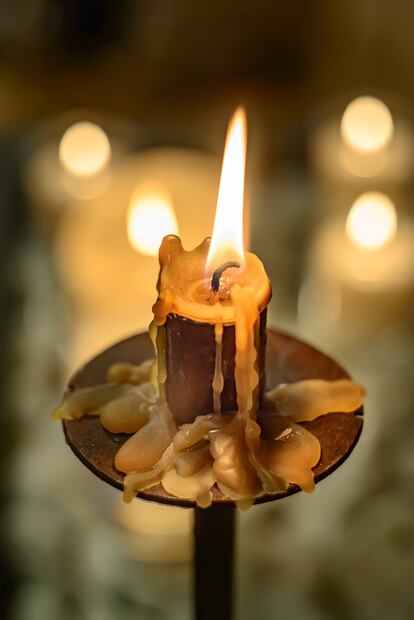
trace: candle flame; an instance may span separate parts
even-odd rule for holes
[[[391,141],[394,131],[393,119],[387,106],[379,99],[369,96],[363,96],[357,98],[348,105],[343,115],[341,123],[341,131],[344,141],[352,148],[363,153],[371,153],[381,150]]]
[[[167,235],[172,234],[178,235],[178,226],[175,213],[171,199],[166,191],[158,187],[139,187],[134,192],[131,198],[128,214],[127,225],[128,238],[133,248],[144,255],[153,256],[157,256],[162,239]]]
[[[232,261],[238,262],[243,268],[245,261],[243,238],[243,210],[247,128],[245,111],[240,106],[235,112],[229,123],[226,140],[213,232],[207,260],[207,270],[212,271],[225,262]]]
[[[362,248],[371,250],[379,248],[389,243],[396,234],[397,226],[397,218],[395,206],[387,196],[378,192],[369,192],[360,196],[355,202],[350,210],[346,222],[346,232],[348,237],[353,243]]]

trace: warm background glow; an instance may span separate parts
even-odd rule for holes
[[[126,528],[130,535],[131,552],[137,556],[140,560],[152,563],[173,563],[189,561],[192,556],[193,542],[192,538],[193,520],[192,510],[184,510],[178,507],[161,505],[151,502],[138,500],[128,505],[118,502],[116,513],[120,524]]]
[[[4,620],[178,620],[190,617],[193,604],[191,549],[184,547],[184,531],[166,506],[165,522],[138,500],[123,509],[121,494],[89,473],[65,445],[61,426],[50,421],[49,413],[60,402],[70,376],[94,355],[131,334],[147,331],[157,293],[158,259],[135,250],[126,230],[133,192],[154,181],[169,192],[184,249],[191,250],[213,232],[228,121],[238,106],[245,105],[248,127],[244,212],[244,246],[247,251],[248,208],[251,218],[250,248],[264,264],[275,291],[267,313],[267,326],[293,335],[336,358],[369,390],[362,437],[347,463],[319,485],[315,496],[301,494],[239,514],[235,615],[248,620],[413,620],[414,504],[414,268],[414,2],[277,2],[263,1],[167,2],[44,0],[32,3],[14,0],[0,2],[0,156],[2,263],[0,322],[2,330],[2,479],[1,550],[2,616]],[[398,220],[394,239],[370,251],[344,226],[355,199],[375,189],[393,200]],[[390,109],[395,132],[371,152],[341,135],[341,119],[350,101],[367,94],[380,98]],[[58,150],[63,136],[78,120],[97,124],[109,137],[110,158],[98,154],[98,165],[77,170],[79,148]],[[268,361],[267,384],[283,379],[284,350]],[[228,270],[222,283],[238,278],[240,270]],[[193,510],[178,508],[185,522]],[[205,270],[206,291],[213,272]],[[176,552],[189,563],[179,566]],[[306,369],[305,357],[296,364]]]
[[[357,245],[363,248],[371,249],[375,249],[385,245],[394,237],[397,229],[397,219],[395,207],[391,200],[384,194],[377,192],[370,192],[362,195],[355,201],[348,215],[346,223],[346,232],[349,239]]]
[[[95,124],[88,122],[78,122],[67,129],[62,138],[59,147],[59,158],[62,165],[67,171],[75,175],[83,177],[87,176],[94,175],[103,170],[108,163],[111,155],[111,149],[108,137],[102,128]]]
[[[383,148],[389,143],[393,135],[393,120],[390,112],[386,105],[379,99],[369,96],[363,96],[357,98],[348,105],[343,115],[341,125],[341,131],[344,141],[353,148],[361,151],[370,153]]]
[[[152,189],[138,188],[133,194],[131,200],[128,215],[127,228],[129,241],[134,248],[143,254],[150,256],[157,256],[160,244],[164,236],[171,234],[178,234],[178,226],[174,210],[171,199],[165,191],[161,189]]]
[[[212,270],[222,263],[232,260],[238,261],[242,266],[244,262],[243,225],[244,178],[245,170],[246,144],[247,132],[245,112],[243,108],[238,108],[231,119],[228,128],[225,146],[213,233],[207,261],[207,268]]]

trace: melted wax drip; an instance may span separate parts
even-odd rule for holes
[[[215,366],[212,386],[213,392],[213,405],[215,414],[219,414],[221,411],[221,395],[224,385],[224,381],[222,369],[222,348],[223,326],[220,322],[215,325]]]
[[[235,501],[243,508],[248,508],[257,496],[265,492],[285,491],[289,484],[298,484],[304,491],[311,492],[314,486],[312,469],[320,459],[320,444],[312,434],[279,410],[270,412],[269,407],[277,388],[266,395],[267,411],[261,411],[256,421],[241,411],[228,415],[212,414],[197,417],[194,422],[177,428],[164,400],[160,397],[150,380],[152,361],[141,365],[117,364],[109,368],[107,376],[118,382],[121,377],[144,380],[140,385],[112,383],[77,390],[69,393],[63,403],[54,413],[55,418],[77,419],[91,413],[99,416],[104,427],[112,432],[126,432],[132,435],[117,454],[115,463],[118,469],[126,473],[124,499],[129,502],[137,493],[161,482],[166,490],[180,497],[195,500],[204,507],[211,501],[211,487],[216,483],[222,492]],[[294,418],[310,420],[325,414],[328,399],[335,411],[350,411],[350,402],[357,409],[361,406],[364,393],[362,387],[348,380],[330,381],[312,380],[282,386],[291,391],[290,407],[295,403]],[[296,401],[297,390],[301,396]]]

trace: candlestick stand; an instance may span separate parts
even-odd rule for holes
[[[233,584],[234,546],[236,515],[236,509],[232,506],[221,506],[214,503],[209,509],[203,509],[196,507],[194,511],[194,530],[195,544],[194,569],[195,617],[199,620],[231,620],[233,607]]]
[[[214,486],[213,491],[213,505],[207,509],[198,508],[194,501],[177,498],[166,492],[160,484],[138,494],[142,499],[194,509],[195,516],[195,554],[194,558],[195,610],[195,620],[231,620],[233,605],[233,582],[235,515],[235,505]],[[268,330],[267,335],[266,368],[267,384],[269,388],[281,383],[313,378],[331,380],[350,378],[345,370],[331,358],[308,345],[286,334]],[[114,468],[115,455],[128,436],[109,433],[101,425],[97,417],[87,416],[79,420],[64,420],[63,425],[66,441],[79,459],[94,473],[104,481],[119,489],[123,489],[123,475]],[[332,413],[301,424],[317,437],[321,446],[321,459],[314,469],[316,483],[330,474],[349,456],[358,440],[362,429],[362,408],[353,414]],[[153,349],[147,334],[139,334],[115,344],[89,362],[75,374],[67,389],[72,390],[105,382],[106,369],[113,363],[120,362],[140,363],[153,356]],[[285,493],[266,494],[257,498],[255,504],[277,500],[301,490],[295,485],[291,485]]]

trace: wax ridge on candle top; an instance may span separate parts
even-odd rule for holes
[[[208,270],[206,264],[211,238],[207,238],[191,252],[184,249],[179,238],[173,235],[169,235],[163,239],[159,252],[160,272],[157,286],[158,298],[153,307],[155,322],[159,325],[164,323],[168,314],[177,314],[195,321],[215,323],[220,322],[225,324],[234,323],[234,305],[231,298],[231,289],[236,283],[251,292],[260,311],[268,304],[271,296],[271,286],[262,263],[256,255],[246,251],[245,268],[228,267],[219,279],[218,291],[211,291],[211,280],[217,268]]]

